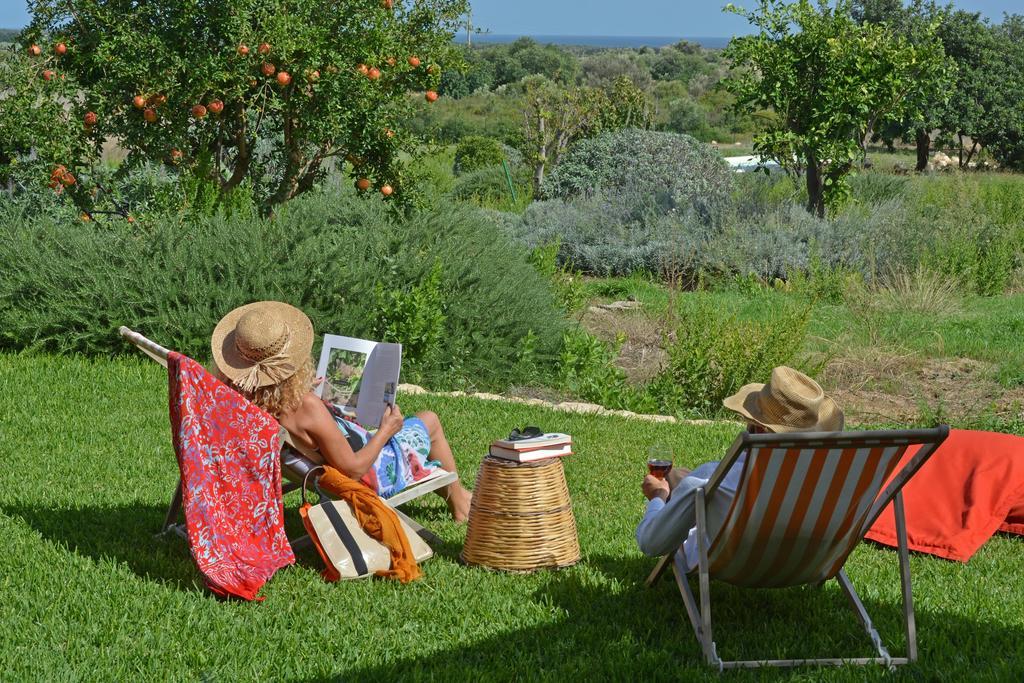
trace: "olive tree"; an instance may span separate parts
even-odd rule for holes
[[[947,53],[944,66],[927,72],[919,72],[916,86],[909,90],[907,96],[912,102],[897,116],[884,121],[875,132],[890,144],[897,137],[915,145],[917,154],[916,171],[925,171],[929,160],[933,132],[941,128],[950,96],[949,82],[955,78],[956,64]],[[853,19],[861,23],[884,24],[890,31],[908,38],[914,45],[935,40],[937,33],[941,42],[942,27],[949,17],[949,10],[932,0],[911,0],[906,4],[901,0],[853,0],[852,11]]]
[[[533,184],[535,195],[540,196],[546,170],[557,163],[560,157],[574,141],[595,136],[601,132],[629,127],[648,128],[653,124],[654,112],[648,96],[627,77],[621,76],[605,89],[583,86],[565,87],[542,77],[533,77],[523,80],[526,100],[523,112],[523,137],[528,159],[533,169]]]
[[[732,39],[724,54],[733,62],[733,71],[723,84],[734,97],[736,109],[749,113],[770,108],[776,115],[754,139],[755,151],[765,160],[773,160],[794,177],[804,179],[808,195],[807,210],[821,217],[848,194],[847,180],[855,161],[862,156],[863,145],[881,121],[914,117],[919,101],[914,95],[924,75],[944,67],[944,53],[932,26],[916,42],[895,34],[882,25],[859,23],[852,18],[850,0],[797,0],[759,0],[756,9],[748,11],[728,5],[727,10],[747,18],[759,33]]]

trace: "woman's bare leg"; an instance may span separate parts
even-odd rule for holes
[[[444,469],[450,472],[457,472],[455,460],[441,424],[436,414],[431,411],[424,411],[416,414],[424,423],[427,428],[430,438],[430,458],[439,461]],[[460,523],[468,519],[472,495],[459,481],[437,490],[446,501],[454,519]]]

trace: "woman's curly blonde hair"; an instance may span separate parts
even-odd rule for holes
[[[312,390],[314,385],[314,371],[311,360],[307,357],[300,365],[297,371],[288,378],[276,384],[257,388],[252,391],[243,391],[217,371],[218,377],[248,399],[278,419],[296,410],[301,403],[304,396]]]

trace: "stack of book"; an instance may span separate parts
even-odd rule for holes
[[[492,443],[489,451],[491,456],[517,462],[529,462],[572,454],[572,439],[570,435],[558,433],[550,433],[527,439],[511,440],[499,440]]]

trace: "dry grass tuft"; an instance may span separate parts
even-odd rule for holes
[[[846,298],[851,310],[857,309],[870,313],[894,313],[909,312],[940,316],[948,316],[962,311],[964,303],[961,284],[957,279],[919,265],[915,270],[894,272],[882,280],[871,285],[859,283],[848,289]]]

